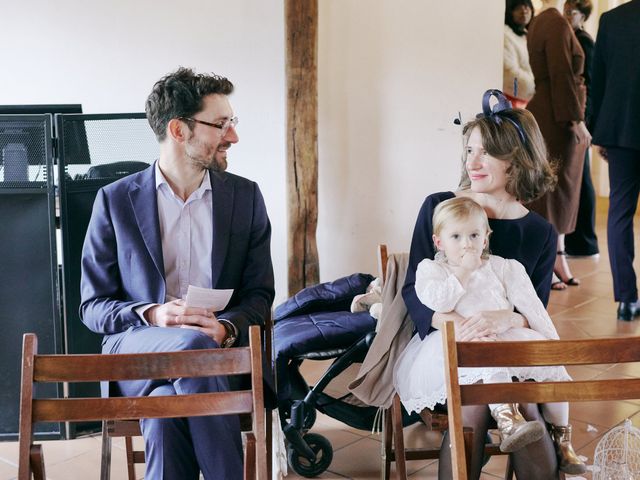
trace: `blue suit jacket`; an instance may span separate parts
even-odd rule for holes
[[[144,324],[133,309],[144,304],[165,302],[165,279],[158,214],[154,165],[147,169],[117,181],[101,189],[97,194],[82,253],[82,269],[80,314],[83,322],[94,332],[108,335],[123,332],[132,326]],[[274,283],[270,249],[271,228],[262,196],[256,183],[236,175],[210,171],[213,207],[212,288],[235,289],[226,311],[219,312],[217,316],[231,321],[239,330],[239,344],[248,345],[248,326],[254,324],[263,325],[265,318],[269,315],[274,296]]]
[[[594,144],[605,147],[613,147],[640,150],[640,65],[640,0],[633,0],[604,13],[601,17],[594,52],[591,88],[592,110],[591,128]]]

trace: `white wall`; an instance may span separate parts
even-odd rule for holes
[[[3,25],[0,34],[2,74],[0,78],[0,104],[45,103],[82,103],[85,113],[134,112],[144,111],[144,102],[154,82],[165,74],[181,65],[195,68],[199,72],[214,72],[227,76],[235,83],[236,91],[230,100],[240,120],[239,128],[240,142],[230,150],[229,171],[257,180],[261,186],[273,224],[272,250],[278,291],[286,293],[285,139],[284,14],[282,0],[192,0],[183,3],[164,0],[109,0],[102,2],[74,0],[24,0],[20,2],[2,2]]]
[[[504,0],[445,0],[320,0],[319,106],[319,220],[318,237],[321,279],[325,281],[358,271],[376,274],[375,249],[377,243],[386,242],[392,251],[408,251],[417,213],[424,197],[431,192],[455,189],[459,178],[461,153],[461,127],[452,124],[459,111],[466,120],[481,110],[481,95],[488,88],[499,88],[502,83],[502,60]]]
[[[503,0],[320,0],[319,99],[319,245],[322,281],[357,271],[376,272],[374,253],[377,242],[386,241],[394,251],[408,249],[416,214],[425,195],[433,191],[456,188],[461,149],[459,130],[452,122],[459,110],[465,119],[479,111],[482,91],[501,85]],[[240,118],[240,142],[230,152],[230,170],[260,182],[273,224],[273,250],[278,302],[286,296],[286,232],[284,18],[282,0],[192,0],[183,4],[164,0],[110,0],[103,2],[72,0],[25,0],[3,4],[3,27],[0,31],[3,73],[0,77],[0,104],[41,103],[81,103],[87,113],[142,111],[146,97],[156,79],[180,65],[227,75],[237,87],[231,102]]]

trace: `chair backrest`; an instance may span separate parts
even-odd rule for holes
[[[378,269],[380,276],[381,281],[384,283],[386,279],[387,268],[388,256],[388,250],[386,244],[379,244],[377,254],[378,265]]]
[[[437,459],[439,456],[440,446],[432,447],[406,449],[403,432],[403,425],[407,419],[403,417],[402,407],[398,394],[394,392],[391,406],[385,412],[382,433],[382,450],[381,461],[382,479],[388,479],[391,475],[391,464],[395,462],[397,479],[406,480],[408,475],[406,461]],[[389,254],[386,244],[379,244],[377,254],[378,266],[380,277],[385,285],[389,281],[395,281],[396,295],[400,286],[404,281],[406,270],[395,271],[396,278],[387,279],[389,259],[394,260],[396,268],[408,264],[408,253],[401,253]],[[430,422],[426,421],[428,430],[441,431],[446,428],[446,415],[438,414],[433,414]],[[382,308],[390,308],[388,304]],[[383,302],[389,298],[384,297]]]
[[[250,347],[135,354],[49,355],[37,355],[37,335],[28,332],[23,338],[23,349],[19,445],[19,480],[28,480],[31,476],[30,452],[39,453],[38,446],[33,445],[33,424],[38,422],[81,421],[116,419],[162,418],[252,413],[253,432],[250,438],[251,444],[254,436],[257,447],[254,457],[259,480],[266,477],[267,465],[265,441],[265,419],[263,393],[260,328],[253,325],[250,329]],[[252,390],[168,396],[52,399],[48,398],[35,398],[34,388],[37,383],[88,382],[147,379],[164,379],[184,377],[224,376],[251,374]],[[35,470],[43,469],[44,465],[35,465]]]
[[[480,383],[465,385],[458,384],[458,367],[554,366],[625,363],[640,361],[640,337],[588,339],[580,340],[490,342],[456,342],[453,322],[446,322],[443,336],[446,364],[449,421],[454,472],[454,479],[466,479],[467,475],[462,430],[461,406],[466,405],[477,405],[495,403],[535,403],[640,399],[640,378],[603,379],[559,382],[544,382]]]

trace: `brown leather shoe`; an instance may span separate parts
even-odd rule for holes
[[[501,452],[512,452],[517,451],[529,444],[538,440],[545,434],[545,428],[540,422],[532,421],[527,421],[523,418],[518,409],[518,404],[503,404],[493,409],[491,413],[496,422],[502,437],[500,448]]]
[[[559,468],[562,472],[575,475],[585,473],[586,471],[586,465],[576,454],[571,443],[571,425],[562,426],[552,425],[552,438],[554,442],[558,458]]]

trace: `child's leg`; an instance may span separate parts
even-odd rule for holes
[[[543,436],[545,429],[541,423],[533,421],[528,422],[523,418],[518,409],[518,404],[489,404],[491,415],[495,419],[502,438],[500,449],[504,452],[509,452],[518,451],[530,443],[537,441]],[[506,369],[495,369],[486,383],[510,383],[512,380],[510,375]]]
[[[541,406],[542,413],[546,421],[551,424],[561,426],[568,425],[569,421],[569,404],[566,402],[556,402],[554,403],[546,403]]]
[[[484,383],[510,383],[512,380],[506,369],[498,369],[496,368],[489,379]],[[503,404],[489,404],[490,411],[494,411],[497,408]]]
[[[559,467],[561,471],[571,474],[578,474],[586,472],[586,466],[582,460],[576,454],[571,443],[571,425],[569,425],[569,406],[567,402],[545,403],[541,408],[545,420],[552,425],[552,437],[554,441],[559,461]]]

